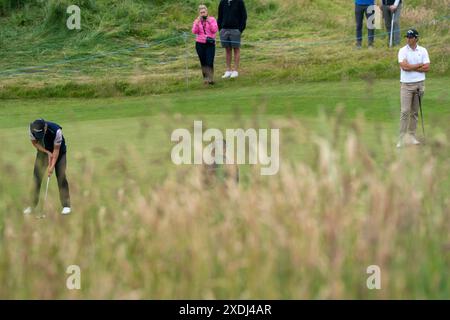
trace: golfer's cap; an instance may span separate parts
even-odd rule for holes
[[[38,119],[36,120],[30,124],[30,130],[32,134],[35,138],[39,140],[43,138],[45,131],[45,120],[43,119]]]
[[[413,29],[409,29],[406,33],[405,37],[410,38],[418,38],[419,36],[419,32],[417,30]]]

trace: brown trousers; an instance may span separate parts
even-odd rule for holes
[[[401,106],[400,129],[400,137],[402,137],[407,133],[408,133],[415,137],[416,130],[417,126],[419,109],[419,93],[422,98],[425,90],[424,81],[413,83],[401,83]]]

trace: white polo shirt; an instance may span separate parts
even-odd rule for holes
[[[409,64],[425,64],[430,63],[429,56],[427,50],[423,47],[418,45],[414,51],[409,45],[407,45],[400,49],[398,55],[398,59],[399,63],[403,62],[406,57]],[[410,71],[405,71],[401,68],[401,83],[413,83],[417,82],[424,81],[426,77],[424,72]]]

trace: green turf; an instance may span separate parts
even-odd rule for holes
[[[124,119],[132,117],[154,116],[161,114],[175,114],[200,116],[207,115],[230,115],[234,114],[251,115],[257,112],[269,115],[295,115],[301,117],[316,117],[320,111],[333,113],[338,104],[343,104],[347,113],[352,117],[361,112],[369,119],[384,122],[397,122],[399,103],[399,80],[381,80],[372,82],[351,81],[328,83],[304,83],[256,87],[240,87],[238,83],[229,87],[185,92],[177,94],[168,94],[138,97],[95,99],[60,99],[4,100],[0,108],[0,123],[2,128],[26,126],[32,118],[40,116],[63,123],[107,119]],[[427,116],[434,118],[444,118],[449,115],[449,94],[446,89],[450,84],[449,78],[432,78],[427,81],[424,107]]]
[[[170,134],[175,128],[192,128],[194,120],[204,120],[204,127],[216,127],[220,129],[240,127],[281,127],[286,138],[291,135],[289,128],[283,129],[289,119],[296,119],[309,128],[313,133],[316,129],[320,133],[326,132],[327,128],[320,126],[320,115],[334,116],[338,113],[344,112],[341,125],[346,127],[357,115],[367,119],[369,126],[364,137],[376,143],[376,130],[382,130],[390,135],[394,144],[398,128],[399,106],[399,83],[395,80],[383,80],[369,83],[358,81],[285,85],[266,87],[229,88],[194,91],[185,93],[140,97],[93,99],[61,99],[5,100],[0,109],[1,138],[7,147],[3,149],[2,157],[9,159],[17,154],[30,163],[34,154],[28,141],[27,130],[28,124],[34,119],[40,117],[59,123],[63,126],[71,155],[82,155],[87,152],[93,154],[99,165],[113,155],[120,153],[120,149],[134,148],[148,157],[148,162],[133,166],[142,169],[146,166],[157,169],[155,176],[164,177],[168,170],[174,167],[170,162],[169,154],[171,149]],[[428,79],[424,102],[425,122],[429,135],[445,132],[450,115],[450,104],[448,94],[445,90],[450,84],[449,78]],[[283,151],[289,159],[304,160],[311,160],[310,149],[312,142],[308,142],[301,148]]]
[[[238,127],[274,127],[270,121],[280,120],[281,126],[287,117],[297,119],[302,123],[308,125],[312,131],[316,130],[317,118],[322,112],[331,116],[336,114],[336,108],[344,108],[345,114],[341,125],[345,125],[359,113],[370,121],[370,127],[377,127],[391,135],[393,144],[398,128],[399,100],[398,81],[380,81],[370,85],[363,82],[348,82],[344,83],[284,85],[262,88],[242,88],[231,91],[223,89],[137,98],[30,100],[8,100],[0,110],[0,122],[3,128],[12,127],[1,132],[6,135],[2,140],[10,141],[7,137],[19,136],[26,147],[20,146],[22,152],[30,158],[33,154],[27,140],[26,129],[32,119],[42,117],[62,124],[71,151],[75,154],[82,154],[87,150],[94,153],[100,164],[105,157],[103,150],[110,156],[118,153],[121,148],[132,147],[143,152],[149,159],[149,163],[140,165],[139,170],[148,165],[158,170],[151,170],[156,176],[163,177],[172,166],[168,157],[171,148],[170,133],[175,129],[181,127],[191,129],[194,120],[203,120],[208,127],[216,127],[221,129]],[[424,104],[428,132],[442,132],[450,117],[449,100],[444,89],[449,83],[448,79],[434,79],[427,84],[427,92]],[[300,147],[286,152],[288,157],[301,156],[295,160],[311,160],[311,140]],[[374,142],[377,138],[371,128],[366,136]],[[285,129],[284,133],[288,136],[290,129]],[[318,127],[319,131],[327,129]]]

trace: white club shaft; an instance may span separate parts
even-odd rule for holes
[[[390,39],[390,43],[389,46],[392,47],[393,45],[393,35],[394,27],[395,11],[392,16],[391,25]]]
[[[47,199],[48,191],[50,179],[50,177],[47,178],[46,188],[44,200],[45,202]]]

